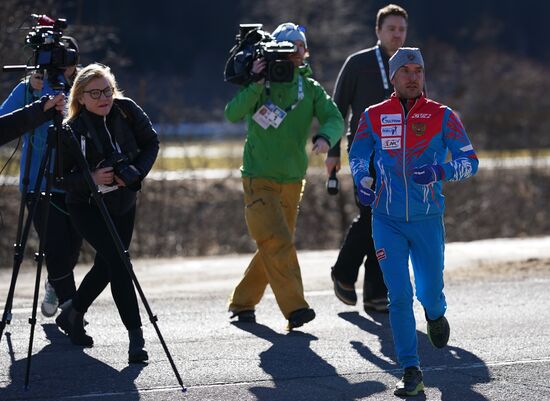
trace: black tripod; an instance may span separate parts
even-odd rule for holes
[[[11,280],[5,308],[0,325],[0,339],[1,339],[5,326],[11,322],[13,301],[16,282],[23,259],[29,233],[33,218],[39,205],[42,209],[42,219],[40,222],[41,233],[46,233],[49,211],[49,205],[51,196],[52,174],[53,153],[56,146],[55,142],[57,141],[56,126],[49,126],[46,152],[41,162],[36,182],[34,188],[34,193],[40,193],[41,184],[43,179],[45,179],[46,185],[45,190],[40,197],[35,197],[30,204],[28,214],[22,230],[18,227],[17,241],[14,247],[14,262]],[[31,318],[28,319],[31,327],[29,342],[26,373],[25,374],[25,388],[28,389],[32,352],[32,347],[34,336],[34,330],[36,323],[36,315],[41,275],[42,266],[44,259],[45,235],[40,235],[39,248],[35,256],[37,263],[37,267]],[[22,204],[20,218],[21,220],[24,207]],[[59,127],[61,120],[60,115],[55,117],[59,120]],[[28,164],[26,168],[28,172]]]
[[[133,270],[129,253],[124,247],[103,200],[102,195],[94,181],[91,175],[87,161],[81,151],[79,143],[68,126],[61,126],[61,116],[56,113],[53,126],[49,128],[48,133],[47,150],[41,164],[35,190],[38,190],[43,176],[46,180],[46,191],[41,197],[44,214],[41,222],[42,232],[45,232],[48,215],[47,209],[49,202],[52,178],[50,171],[50,165],[52,161],[52,155],[58,141],[62,142],[76,160],[94,200],[104,220],[122,261],[131,277],[149,317],[149,319],[153,325],[182,391],[186,391],[179,373],[157,324],[158,318],[153,314],[148,302]],[[4,313],[0,326],[0,339],[5,326],[11,319],[11,310],[15,285],[21,262],[30,226],[30,217],[25,224],[20,244],[16,244],[16,253],[12,279]],[[43,241],[41,237],[37,259],[38,264],[33,303],[32,316],[29,320],[31,326],[25,383],[25,387],[28,387],[34,329],[36,322],[36,313],[43,255]],[[37,205],[37,197],[30,207],[29,216],[34,215]]]

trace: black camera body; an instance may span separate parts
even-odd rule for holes
[[[136,184],[139,184],[141,180],[141,175],[137,168],[130,164],[130,160],[125,154],[118,152],[113,152],[105,159],[100,163],[99,167],[103,168],[108,167],[112,167],[116,176],[120,178],[124,182],[127,187],[131,188],[136,186]]]
[[[63,90],[65,85],[57,79],[63,72],[64,68],[77,65],[79,59],[78,46],[72,37],[63,36],[63,29],[67,28],[67,23],[65,19],[53,19],[45,15],[40,15],[32,14],[31,17],[37,23],[30,30],[25,39],[25,46],[33,50],[32,64],[28,65],[20,65],[4,66],[3,71],[21,71],[38,70],[47,71],[51,87],[55,90]]]
[[[37,25],[31,28],[25,39],[25,43],[34,50],[34,65],[41,69],[54,70],[71,66],[76,65],[78,61],[78,54],[76,50],[69,48],[69,45],[63,35],[63,29],[67,28],[67,23],[65,19],[59,19],[53,20],[46,16],[40,16],[32,15],[37,21]]]
[[[268,80],[272,82],[291,82],[293,79],[294,69],[294,65],[292,61],[288,60],[288,56],[292,54],[296,51],[296,46],[290,42],[282,42],[270,41],[268,42],[260,42],[257,49],[258,56],[264,58],[267,64],[264,76]]]
[[[336,174],[336,168],[334,168],[331,173],[327,181],[326,186],[327,191],[330,195],[334,195],[338,194],[339,190],[339,181]]]
[[[287,58],[298,50],[292,42],[277,42],[271,34],[262,30],[262,24],[239,24],[239,32],[236,36],[236,43],[230,51],[230,55],[225,65],[224,74],[225,81],[240,85],[245,85],[253,81],[263,78],[272,82],[292,82],[294,75],[294,64]],[[258,58],[265,58],[267,65],[262,75],[257,76],[251,74],[253,61]]]

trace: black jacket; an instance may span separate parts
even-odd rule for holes
[[[382,79],[381,73],[376,54],[376,46],[371,48],[362,50],[349,56],[345,62],[338,76],[335,86],[333,98],[343,117],[346,122],[349,108],[351,107],[351,116],[349,130],[347,134],[349,152],[358,124],[361,115],[368,106],[381,102],[390,96],[393,91],[393,87],[388,79],[389,90],[385,90]],[[389,73],[389,58],[384,50],[380,48],[381,55],[387,77]],[[340,141],[328,153],[329,156],[340,156]]]
[[[156,159],[159,149],[159,142],[158,137],[147,115],[134,101],[128,98],[115,99],[110,113],[104,118],[89,112],[83,109],[79,115],[68,123],[76,140],[80,151],[84,149],[85,157],[90,171],[94,171],[103,160],[107,158],[115,150],[111,144],[110,133],[120,152],[127,156],[131,164],[139,170],[141,181],[149,173]],[[87,185],[75,155],[71,154],[70,147],[65,143],[62,148],[63,177],[59,186],[67,192],[67,203],[87,203],[92,202],[90,189]],[[110,212],[114,214],[122,214],[135,204],[136,198],[136,191],[125,187],[121,187],[115,191],[104,194],[104,200]]]
[[[49,98],[45,96],[39,100],[18,110],[0,117],[0,146],[4,144],[41,125],[47,121],[52,119],[54,114],[54,107],[46,112],[43,111],[44,105]]]

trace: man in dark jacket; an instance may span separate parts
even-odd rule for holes
[[[62,93],[54,97],[44,97],[25,107],[17,110],[9,114],[0,117],[0,146],[13,140],[36,127],[53,118],[54,108],[60,112],[64,109],[65,103],[65,97]]]
[[[351,106],[351,115],[348,135],[348,152],[351,147],[361,113],[369,106],[380,102],[388,98],[392,91],[388,76],[388,60],[405,43],[408,17],[406,10],[396,5],[390,4],[378,10],[376,22],[376,33],[378,40],[376,46],[362,50],[348,57],[341,70],[337,79],[333,98],[345,120],[347,120],[348,110]],[[355,289],[359,269],[366,256],[363,298],[364,309],[382,312],[387,312],[387,290],[375,253],[372,239],[371,216],[371,207],[358,204],[360,212],[350,226],[336,262],[332,268],[331,276],[334,283],[334,290],[337,297],[346,304],[355,305],[357,301]],[[340,142],[329,151],[325,164],[329,174],[335,169],[340,170]]]

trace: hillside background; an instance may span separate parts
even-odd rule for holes
[[[31,12],[66,18],[70,24],[66,32],[80,40],[83,64],[99,61],[112,66],[126,94],[139,102],[156,123],[223,121],[223,107],[237,87],[223,82],[223,67],[240,23],[260,22],[271,32],[279,23],[291,20],[306,26],[315,77],[331,92],[340,67],[350,53],[373,45],[376,10],[388,2],[357,0],[280,0],[276,1],[212,0],[207,2],[122,0],[63,1],[3,0],[0,5],[0,59],[3,64],[23,64],[31,54],[22,48],[27,31],[17,29]],[[550,121],[543,117],[549,108],[549,74],[550,47],[547,42],[547,23],[550,19],[550,3],[534,0],[490,0],[476,1],[425,0],[395,2],[408,10],[410,18],[407,45],[421,46],[427,65],[427,82],[430,96],[460,111],[466,126],[479,150],[548,147]],[[0,98],[5,98],[19,77],[12,73],[0,75]]]
[[[120,0],[81,0],[67,1],[1,0],[0,5],[0,60],[3,65],[25,63],[32,53],[22,47],[27,30],[17,28],[29,25],[28,16],[33,13],[68,19],[69,28],[64,32],[79,39],[82,64],[99,61],[112,67],[125,94],[141,104],[158,128],[163,143],[174,142],[184,147],[193,141],[193,131],[223,123],[223,107],[238,88],[223,82],[223,67],[240,23],[261,22],[269,32],[282,22],[292,21],[306,26],[314,75],[331,94],[338,71],[348,55],[375,43],[374,27],[376,11],[388,2],[361,0],[313,0],[289,1],[212,0],[207,2]],[[459,112],[477,150],[485,156],[503,156],[520,153],[532,158],[547,155],[550,147],[550,96],[550,47],[547,43],[550,3],[539,1],[484,0],[480,1],[395,1],[409,12],[409,33],[406,45],[421,47],[426,63],[426,77],[430,97],[449,105]],[[247,234],[242,211],[242,197],[239,179],[229,177],[215,180],[150,181],[142,193],[135,240],[132,247],[133,256],[164,257],[253,251],[254,246]],[[480,174],[462,185],[447,185],[448,203],[446,221],[448,241],[465,241],[483,238],[546,235],[550,232],[550,215],[545,204],[550,192],[548,163],[540,167],[486,169],[482,162]],[[351,183],[349,176],[341,177],[344,190],[338,197],[328,197],[324,188],[325,174],[311,170],[297,232],[297,244],[300,249],[337,248],[356,210],[350,193]],[[16,186],[4,185],[0,190],[0,266],[10,265],[19,203]],[[11,73],[0,73],[0,99],[4,99],[21,76]],[[164,127],[192,124],[190,135],[173,138]],[[238,126],[236,132],[241,138],[245,135]],[[1,152],[12,151],[7,144]],[[219,136],[206,139],[220,141]]]

